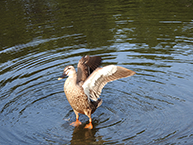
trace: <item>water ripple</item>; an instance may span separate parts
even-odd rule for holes
[[[176,138],[182,142],[193,135],[190,128],[192,127],[192,121],[186,119],[191,117],[192,107],[191,86],[185,82],[193,83],[191,74],[193,70],[188,68],[192,65],[190,58],[185,58],[177,50],[171,55],[165,51],[161,54],[159,49],[155,49],[152,53],[147,53],[145,49],[130,47],[130,49],[118,48],[123,46],[116,44],[116,46],[108,49],[100,48],[93,50],[84,48],[74,49],[76,46],[72,47],[73,51],[68,47],[59,48],[42,52],[28,54],[28,55],[15,58],[0,65],[1,70],[0,75],[1,91],[0,116],[2,131],[7,127],[14,128],[13,132],[6,132],[19,142],[26,143],[36,142],[44,144],[58,142],[67,144],[71,142],[84,141],[75,134],[81,134],[83,138],[89,138],[93,141],[97,138],[99,143],[136,143],[141,144],[145,143],[150,144],[166,142],[176,142]],[[113,64],[117,64],[137,72],[135,76],[118,80],[110,83],[104,88],[101,96],[103,103],[92,116],[94,127],[92,131],[82,129],[89,119],[83,115],[80,116],[83,125],[77,128],[70,126],[70,122],[74,121],[75,117],[72,109],[68,103],[63,92],[63,81],[57,81],[58,76],[62,74],[63,68],[68,64],[76,66],[81,55],[90,54],[97,54],[103,57],[103,65]],[[183,50],[187,54],[192,53],[185,49]],[[27,141],[23,140],[24,137]]]

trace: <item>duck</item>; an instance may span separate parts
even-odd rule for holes
[[[107,83],[115,80],[132,76],[136,73],[135,72],[131,70],[121,66],[115,65],[107,65],[103,67],[100,67],[102,60],[103,59],[99,56],[92,56],[86,55],[81,58],[78,63],[77,68],[77,73],[76,71],[74,67],[75,66],[69,65],[64,68],[62,76],[61,76],[57,79],[60,80],[66,77],[68,77],[67,78],[64,84],[64,92],[68,101],[72,108],[76,116],[76,121],[71,123],[70,125],[74,126],[78,126],[82,124],[79,120],[79,113],[86,115],[89,119],[89,123],[83,128],[92,129],[93,129],[91,114],[93,114],[96,110],[102,103],[102,99],[100,97],[103,88]]]

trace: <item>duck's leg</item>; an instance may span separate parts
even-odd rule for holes
[[[82,124],[79,120],[79,116],[77,111],[74,110],[74,112],[76,116],[76,121],[71,123],[70,125],[74,126],[78,126]]]
[[[92,120],[91,115],[87,115],[89,118],[89,122],[85,127],[85,128],[92,129],[93,129]]]

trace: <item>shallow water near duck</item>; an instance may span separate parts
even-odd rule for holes
[[[1,1],[1,16],[0,29],[1,30],[0,55],[0,144],[189,144],[193,142],[193,55],[193,4],[189,1],[175,1],[169,2],[164,0],[159,2],[153,3],[150,1],[110,1],[80,1],[76,2],[70,1],[43,1],[39,2],[15,1]],[[71,122],[75,121],[75,115],[63,92],[63,86],[65,79],[58,81],[57,79],[63,72],[64,67],[68,65],[76,66],[80,58],[85,55],[97,55],[102,57],[103,61],[102,66],[113,64],[122,66],[137,72],[134,76],[118,80],[107,84],[104,88],[101,95],[103,103],[92,116],[94,128],[92,130],[84,129],[84,127],[88,122],[88,118],[84,115],[80,115],[80,120],[83,124],[78,127],[69,126]]]

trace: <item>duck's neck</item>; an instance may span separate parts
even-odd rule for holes
[[[77,76],[76,72],[72,74],[66,79],[66,80],[64,84],[64,88],[65,90],[70,88],[74,88],[77,84]]]

